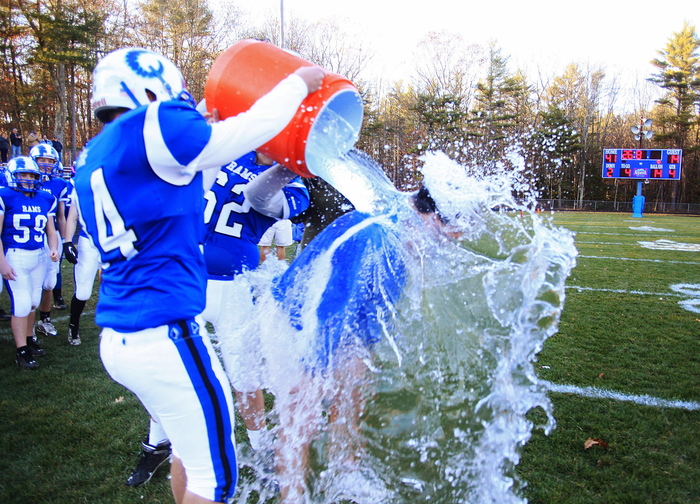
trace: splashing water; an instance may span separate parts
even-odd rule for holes
[[[354,184],[355,178],[336,178],[337,188],[352,194],[372,214],[362,225],[379,227],[384,232],[382,246],[368,249],[364,261],[389,265],[377,275],[355,279],[358,286],[380,281],[397,261],[405,266],[406,282],[399,302],[388,296],[375,305],[378,341],[370,350],[358,345],[349,358],[332,360],[324,371],[312,371],[318,350],[319,328],[314,322],[334,268],[343,268],[342,247],[361,233],[360,224],[345,231],[305,271],[304,281],[294,284],[285,295],[305,299],[300,312],[301,328],[292,322],[269,288],[273,277],[281,275],[283,267],[270,260],[249,276],[258,287],[259,301],[242,334],[259,333],[265,362],[265,386],[276,396],[274,414],[278,464],[287,470],[278,476],[281,487],[292,488],[287,503],[331,503],[349,499],[361,504],[392,503],[524,503],[514,469],[534,426],[524,415],[540,406],[547,414],[546,432],[554,427],[551,404],[532,364],[546,339],[556,332],[565,297],[564,286],[577,254],[570,231],[554,227],[550,220],[530,212],[527,204],[514,200],[513,188],[524,189],[514,174],[476,175],[439,153],[425,156],[424,179],[442,213],[449,219],[450,230],[462,233],[460,241],[452,240],[426,226],[408,205],[406,197],[379,182],[374,187],[374,163],[351,153],[334,164],[336,170],[350,170],[369,182],[358,194],[342,183]],[[339,329],[351,338],[358,334],[355,309],[340,315]],[[238,502],[250,492],[251,484],[242,481]]]
[[[310,133],[307,143],[306,156],[307,164],[312,173],[320,177],[337,189],[351,202],[358,211],[369,213],[376,213],[386,209],[397,197],[398,193],[381,168],[371,159],[356,150],[349,152],[357,140],[357,133],[347,121],[332,110],[326,108],[319,116]]]

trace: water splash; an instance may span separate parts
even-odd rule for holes
[[[351,150],[357,139],[358,134],[344,118],[329,109],[324,109],[317,119],[307,141],[306,157],[307,165],[312,173],[320,177],[337,189],[351,202],[358,211],[369,213],[377,213],[385,210],[396,200],[399,193],[376,162],[358,150]]]
[[[547,416],[546,432],[555,426],[545,387],[537,378],[532,364],[546,339],[555,333],[565,298],[564,283],[574,266],[576,253],[571,232],[556,227],[547,219],[529,211],[532,207],[513,197],[513,187],[524,190],[515,174],[484,175],[454,163],[439,153],[425,156],[424,178],[441,211],[450,219],[450,229],[463,233],[460,241],[451,240],[423,223],[400,193],[371,186],[358,194],[387,232],[384,247],[371,250],[365,260],[374,262],[399,253],[408,273],[404,294],[399,303],[379,302],[375,308],[381,336],[371,352],[358,345],[350,357],[333,362],[326,372],[308,372],[317,350],[318,333],[313,321],[332,269],[344,265],[334,254],[354,233],[344,233],[289,292],[306,300],[301,309],[302,329],[294,325],[270,293],[271,265],[250,274],[259,287],[257,310],[241,334],[259,333],[265,361],[265,385],[276,397],[274,416],[278,464],[287,468],[280,476],[280,486],[293,488],[285,502],[330,504],[347,498],[359,503],[524,503],[514,469],[534,426],[524,415],[533,408],[542,408]],[[375,169],[357,157],[344,158],[345,168],[360,174]],[[341,324],[348,337],[354,337],[353,313],[346,313]],[[356,278],[358,286],[377,278]]]

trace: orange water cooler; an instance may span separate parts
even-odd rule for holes
[[[254,40],[244,40],[232,46],[220,55],[214,63],[208,77],[205,90],[205,99],[209,110],[217,109],[222,119],[247,111],[257,100],[276,86],[279,82],[302,66],[314,66],[310,62],[268,43]],[[313,177],[319,174],[313,169],[317,162],[315,156],[311,155],[314,139],[324,136],[314,127],[321,122],[316,120],[329,114],[341,116],[354,138],[337,149],[349,151],[359,136],[363,114],[362,100],[355,86],[345,77],[329,72],[324,79],[321,89],[306,97],[294,117],[283,131],[270,141],[258,149],[263,153],[303,177]]]

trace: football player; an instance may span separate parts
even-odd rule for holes
[[[213,325],[218,340],[225,369],[236,393],[236,402],[246,427],[251,447],[256,450],[260,449],[262,432],[266,426],[263,394],[261,388],[258,341],[254,333],[243,339],[234,337],[234,328],[243,324],[253,306],[253,295],[251,285],[242,273],[257,268],[261,258],[257,243],[268,228],[280,219],[295,216],[307,208],[309,200],[308,191],[297,176],[280,165],[271,166],[274,162],[262,153],[252,152],[221,168],[211,189],[206,193],[204,254],[208,273],[206,307],[202,317]],[[127,485],[135,487],[147,482],[170,455],[169,442],[160,425],[151,418],[149,437],[144,441],[138,464],[127,480]]]
[[[263,394],[261,390],[257,340],[254,334],[244,341],[233,337],[233,328],[240,326],[252,307],[251,287],[240,273],[257,268],[261,258],[257,244],[264,233],[276,222],[296,216],[309,206],[309,193],[299,178],[278,163],[271,167],[272,160],[260,153],[253,152],[222,169],[210,191],[206,195],[205,221],[207,228],[204,251],[208,275],[206,308],[202,317],[214,326],[220,345],[225,367],[236,393],[237,402],[248,431],[249,439],[254,450],[260,446],[260,430],[265,426]]]
[[[276,441],[276,462],[282,502],[300,502],[308,491],[309,445],[323,428],[329,433],[328,453],[343,465],[348,473],[356,470],[362,447],[359,431],[364,400],[363,391],[371,364],[371,350],[391,329],[410,274],[421,271],[419,257],[415,254],[419,236],[423,234],[455,238],[426,187],[422,186],[418,191],[406,194],[406,206],[399,212],[373,215],[352,211],[337,218],[312,240],[279,278],[257,306],[259,327],[264,336],[262,350],[268,367],[276,372],[268,384],[275,395],[279,432]]]
[[[58,251],[58,239],[54,224],[54,214],[57,206],[56,199],[49,193],[40,190],[42,174],[32,157],[20,156],[9,161],[6,173],[7,187],[0,188],[0,239],[3,251],[0,255],[0,272],[6,285],[11,302],[12,313],[11,326],[17,349],[15,361],[21,369],[35,369],[39,366],[34,357],[46,354],[33,334],[34,315],[41,298],[42,286],[47,268],[44,249],[46,241],[48,244],[50,261],[57,262],[60,255]]]
[[[81,228],[76,246],[73,241],[77,228],[79,207],[71,203],[66,222],[66,239],[63,244],[63,254],[68,261],[74,265],[74,277],[75,291],[70,304],[70,317],[68,329],[68,342],[75,347],[81,344],[80,331],[80,318],[87,302],[91,296],[93,290],[95,278],[100,267],[99,260],[99,253],[85,232],[84,228]]]
[[[208,180],[213,181],[220,167],[271,140],[290,122],[305,97],[320,88],[325,72],[317,67],[303,67],[283,80],[247,112],[210,125],[196,109],[179,70],[166,57],[143,49],[127,48],[108,53],[94,69],[92,104],[96,118],[107,124],[101,134],[91,140],[79,157],[75,179],[76,200],[82,224],[99,252],[103,271],[95,322],[103,328],[100,349],[103,365],[114,379],[134,392],[168,435],[172,444],[171,486],[177,504],[224,502],[234,495],[237,475],[233,430],[233,400],[228,380],[208,337],[200,331],[206,296],[206,267],[200,246],[203,236],[204,206],[203,189],[208,186],[201,172],[209,168]]]
[[[49,193],[56,198],[57,202],[56,214],[54,220],[55,226],[59,234],[59,247],[62,237],[65,233],[65,207],[68,199],[69,185],[62,177],[63,168],[59,160],[59,156],[55,149],[49,144],[40,143],[30,150],[30,156],[37,164],[42,174],[41,190]],[[60,269],[60,260],[56,262],[47,260],[46,278],[44,279],[42,297],[39,307],[40,316],[37,325],[37,330],[48,336],[57,336],[57,331],[51,320],[51,309],[53,290],[56,286]],[[48,245],[46,251],[48,256]]]

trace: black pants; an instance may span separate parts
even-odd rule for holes
[[[0,149],[0,158],[2,163],[7,163],[8,161],[8,149]]]

